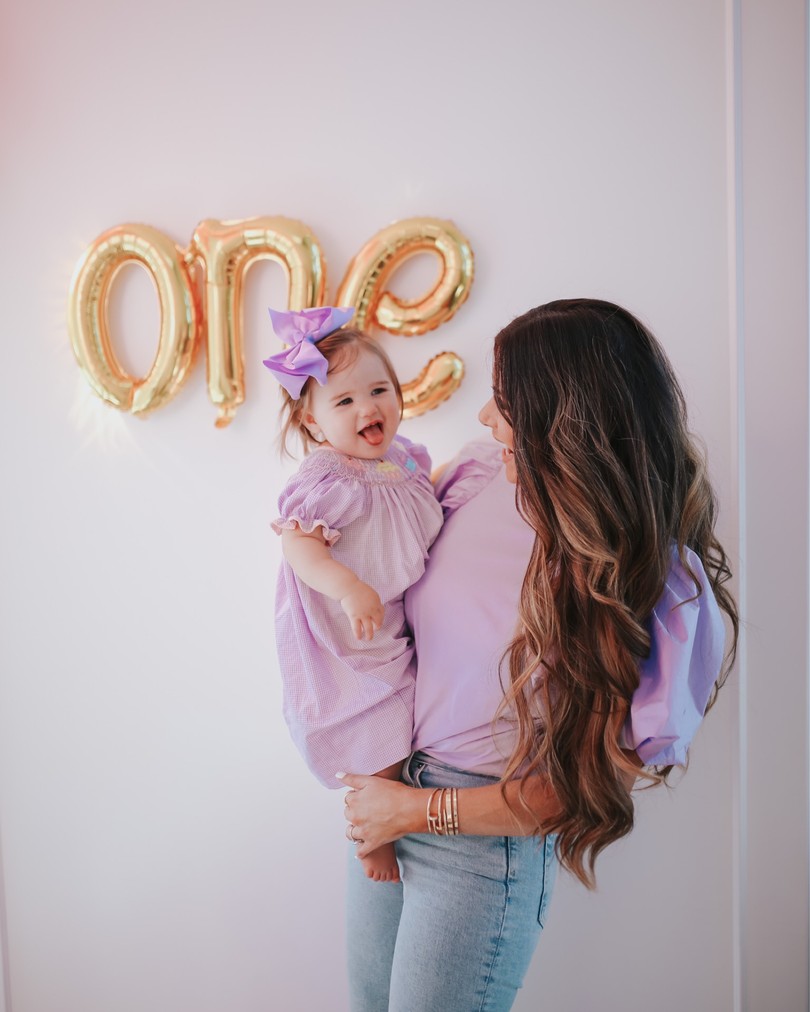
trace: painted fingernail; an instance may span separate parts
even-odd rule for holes
[[[345,772],[337,772],[334,776],[339,779],[344,779],[346,775]]]

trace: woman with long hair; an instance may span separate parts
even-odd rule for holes
[[[499,333],[494,344],[493,396],[479,415],[500,446],[465,449],[438,483],[446,520],[423,578],[409,593],[406,608],[413,628],[418,660],[414,752],[399,784],[347,774],[346,817],[359,855],[395,839],[403,884],[366,884],[352,874],[349,897],[350,982],[354,1009],[455,1010],[510,1009],[542,929],[557,861],[591,887],[598,853],[633,829],[632,787],[638,777],[649,784],[664,782],[674,765],[684,765],[690,740],[734,661],[738,622],[727,558],[715,534],[717,507],[702,455],[688,429],[684,397],[663,350],[649,331],[627,311],[611,303],[584,299],[552,302],[522,315]],[[732,635],[724,654],[725,626]]]

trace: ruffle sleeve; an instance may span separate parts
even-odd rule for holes
[[[436,495],[442,507],[445,519],[479,493],[495,476],[502,465],[501,447],[491,440],[480,440],[468,443],[450,463],[441,476],[436,486]]]
[[[280,535],[283,530],[299,528],[305,533],[311,533],[317,528],[322,528],[326,543],[331,546],[341,537],[341,529],[363,514],[366,504],[366,489],[362,484],[317,466],[313,457],[309,457],[279,495],[278,506],[279,516],[270,523],[274,531]]]
[[[697,598],[695,584],[673,548],[673,560],[663,593],[650,618],[651,649],[649,657],[641,663],[639,686],[633,697],[630,715],[624,729],[623,744],[637,753],[645,765],[685,765],[689,745],[702,720],[713,687],[720,672],[724,656],[725,630],[721,612],[711,588],[709,579],[698,556],[689,549],[685,549],[685,558],[703,589]]]

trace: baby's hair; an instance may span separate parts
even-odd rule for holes
[[[344,326],[317,342],[317,347],[329,364],[328,374],[340,370],[354,363],[361,351],[368,351],[379,359],[385,368],[394,388],[400,408],[400,418],[404,407],[402,389],[389,357],[378,341],[360,329]],[[291,433],[296,432],[301,438],[304,454],[308,454],[311,449],[319,445],[303,422],[303,416],[308,404],[310,391],[316,380],[309,378],[304,385],[298,398],[293,398],[282,387],[281,427],[279,437],[281,453],[292,457],[287,443]]]

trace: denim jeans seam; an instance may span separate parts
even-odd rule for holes
[[[538,911],[537,920],[541,929],[545,928],[545,923],[550,892],[554,880],[553,871],[553,863],[555,859],[555,837],[546,835],[543,839],[543,857],[542,868],[543,880]]]
[[[544,836],[542,845],[543,849],[542,874],[543,878],[540,893],[540,897],[538,907],[537,920],[542,929],[543,923],[544,902],[547,888],[548,864],[548,839]]]
[[[506,873],[503,881],[504,893],[505,893],[500,924],[485,978],[480,1003],[474,1012],[486,1012],[486,1008],[489,986],[491,982],[493,970],[496,964],[502,945],[504,930],[510,899],[510,873],[514,863],[511,852],[514,843],[510,837],[503,837],[506,862]]]

